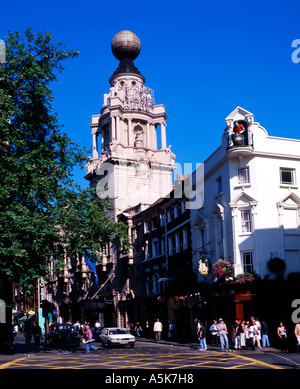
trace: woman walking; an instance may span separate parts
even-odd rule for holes
[[[280,341],[280,346],[281,352],[288,352],[287,347],[287,334],[286,329],[282,322],[280,322],[279,327],[277,329],[277,333],[279,337]]]

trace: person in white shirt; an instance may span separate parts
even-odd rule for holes
[[[261,347],[260,341],[261,339],[261,324],[258,320],[256,317],[256,319],[252,316],[250,319],[250,323],[252,320],[255,324],[257,328],[258,334],[257,332],[254,336],[254,344],[258,346],[260,349]]]
[[[162,328],[163,328],[162,324],[158,318],[154,324],[153,330],[155,333],[155,338],[157,341],[161,340],[161,336]]]
[[[255,350],[255,336],[259,335],[258,334],[258,330],[256,325],[254,321],[252,321],[250,322],[249,331],[249,340],[250,346],[252,350]]]

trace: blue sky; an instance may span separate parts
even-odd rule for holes
[[[54,41],[65,41],[68,48],[80,51],[80,56],[65,63],[66,69],[59,77],[61,83],[54,86],[55,101],[54,106],[65,132],[82,145],[91,148],[92,138],[89,125],[91,116],[101,111],[103,94],[109,92],[109,78],[118,66],[118,62],[111,53],[111,40],[116,33],[124,29],[134,31],[141,40],[141,52],[135,63],[146,79],[145,85],[154,90],[156,103],[165,105],[168,116],[167,125],[167,144],[171,145],[178,163],[201,163],[220,145],[226,118],[238,105],[254,113],[255,120],[265,127],[269,135],[300,139],[300,64],[292,62],[292,42],[300,37],[300,4],[299,0],[247,1],[216,1],[191,0],[187,2],[176,2],[169,0],[136,1],[73,0],[44,2],[34,0],[16,1],[1,4],[0,40],[4,38],[9,30],[22,32],[29,26],[35,31],[51,31]],[[76,171],[76,180],[85,187],[88,183],[83,178],[85,172]]]

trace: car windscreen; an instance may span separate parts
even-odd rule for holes
[[[111,329],[109,332],[110,335],[119,334],[128,334],[128,331],[125,329]]]

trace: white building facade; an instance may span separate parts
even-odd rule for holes
[[[194,268],[197,272],[199,254],[206,253],[212,264],[220,259],[225,259],[233,265],[233,277],[245,272],[254,273],[262,278],[274,278],[275,274],[271,272],[267,265],[270,259],[276,257],[285,260],[286,268],[284,276],[300,271],[300,140],[274,137],[270,136],[260,124],[254,121],[254,115],[238,106],[226,119],[226,128],[223,135],[221,145],[204,163],[204,203],[201,209],[192,210],[192,241],[194,256]],[[243,145],[234,143],[233,129],[235,120],[245,128]],[[204,278],[199,274],[199,281]]]

